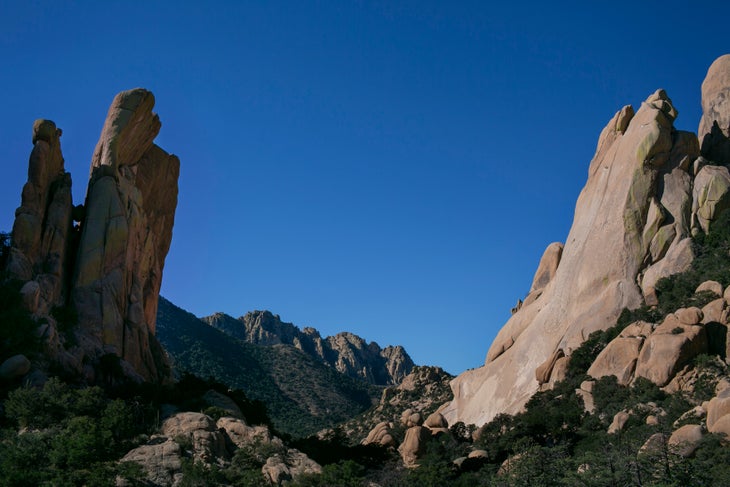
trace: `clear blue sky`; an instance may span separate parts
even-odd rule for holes
[[[623,104],[637,105],[657,88],[665,88],[679,110],[678,128],[697,131],[700,85],[711,61],[729,51],[730,2],[615,1],[599,6],[597,2],[449,2],[411,1],[167,2],[0,2],[0,168],[0,229],[10,230],[26,174],[33,119],[50,117],[64,130],[62,142],[67,168],[73,175],[75,203],[83,201],[91,155],[113,95],[138,85],[154,91],[163,126],[156,143],[181,157],[180,193],[172,244],[165,268],[162,294],[199,317],[219,310],[237,316],[254,309],[267,309],[300,326],[315,326],[325,335],[348,330],[381,344],[403,344],[417,363],[441,365],[454,374],[482,364],[486,351],[517,299],[525,296],[544,246],[565,239],[600,129]]]

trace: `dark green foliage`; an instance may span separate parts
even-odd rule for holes
[[[349,445],[349,439],[344,436],[340,430],[336,429],[334,434],[326,439],[321,439],[316,436],[291,441],[292,446],[307,454],[311,458],[322,465],[326,465],[350,461],[354,461],[365,467],[372,468],[380,465],[389,459],[390,455],[388,450],[377,445]]]
[[[51,309],[51,314],[57,321],[58,330],[63,333],[69,333],[78,322],[78,315],[74,305],[66,305],[64,306],[57,306]]]
[[[292,485],[299,487],[328,487],[332,486],[345,487],[362,487],[365,483],[365,477],[366,471],[363,466],[351,460],[345,461],[324,466],[321,475],[312,474],[303,476]]]
[[[23,307],[19,291],[22,283],[18,281],[0,282],[0,363],[13,355],[21,353],[31,356],[40,350],[40,343],[35,333],[37,326],[28,313]]]
[[[112,485],[118,472],[127,478],[134,478],[135,468],[128,465],[118,466],[115,461],[135,445],[137,434],[149,432],[154,423],[144,421],[145,415],[140,415],[139,405],[107,398],[103,390],[97,387],[76,389],[52,377],[46,383],[42,389],[23,387],[10,392],[4,402],[5,422],[10,427],[0,432],[0,486],[33,485]],[[26,429],[21,433],[17,433],[19,427]]]

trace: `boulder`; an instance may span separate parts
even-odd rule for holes
[[[724,211],[730,206],[730,173],[727,167],[721,166],[707,165],[700,170],[694,180],[692,214],[692,231],[693,235],[699,232],[708,233],[712,222]]]
[[[645,339],[641,337],[625,337],[619,336],[610,342],[598,355],[586,373],[592,377],[597,379],[608,375],[612,375],[616,377],[620,385],[626,386],[631,382],[642,345]]]
[[[38,281],[30,280],[24,284],[20,290],[21,299],[22,299],[23,306],[31,315],[35,314],[39,311],[41,294],[41,289]]]
[[[215,422],[209,417],[201,413],[183,412],[174,415],[163,422],[161,433],[170,438],[177,439],[182,437],[186,438],[191,442],[194,457],[206,463],[212,463],[217,459],[224,459],[228,457],[224,436],[216,428]]]
[[[620,411],[614,415],[612,422],[609,426],[607,433],[610,434],[615,434],[623,430],[626,423],[630,417],[629,413],[625,411]]]
[[[681,308],[675,311],[674,315],[675,314],[681,324],[686,325],[695,325],[701,323],[703,317],[703,313],[699,308],[695,307],[691,307],[689,308]]]
[[[719,428],[715,426],[720,420],[722,418],[726,416],[730,416],[730,394],[726,390],[710,400],[707,406],[707,418],[706,420],[707,428],[710,432],[715,433],[719,431]]]
[[[369,432],[367,436],[362,442],[363,445],[374,444],[386,447],[396,447],[396,442],[393,435],[390,423],[386,422],[380,422]]]
[[[724,415],[714,422],[711,429],[708,428],[711,433],[725,435],[726,437],[730,437],[730,415]]]
[[[0,379],[8,381],[22,377],[30,371],[31,363],[29,359],[24,354],[19,354],[12,356],[0,364]]]
[[[178,485],[182,480],[182,451],[180,445],[171,438],[159,437],[154,437],[145,445],[139,446],[126,454],[120,461],[137,463],[142,467],[146,474],[147,478],[151,485],[160,486],[165,486]]]
[[[287,481],[295,480],[303,474],[320,474],[322,470],[321,466],[312,460],[305,454],[295,449],[288,449],[285,455],[276,454],[266,460],[266,464],[262,468],[262,473],[267,481],[275,485],[281,485]]]
[[[423,423],[423,419],[419,413],[410,408],[404,411],[401,416],[401,423],[408,428],[415,426],[419,426]]]
[[[278,438],[272,435],[269,429],[265,426],[249,426],[241,418],[221,417],[216,423],[216,429],[224,431],[231,442],[239,448],[242,448],[253,445],[271,445],[278,448],[283,448],[283,442]]]
[[[703,428],[699,425],[688,424],[679,428],[672,433],[667,443],[671,452],[686,458],[692,456],[696,450],[698,448],[703,436]]]
[[[438,412],[435,412],[429,415],[423,424],[426,427],[430,429],[441,428],[448,428],[448,424],[442,414]]]
[[[645,340],[638,357],[634,377],[643,377],[648,379],[660,386],[666,385],[680,369],[694,357],[707,351],[708,344],[705,329],[700,326],[682,326],[679,318],[669,316],[663,324],[656,328],[653,334]]]
[[[716,323],[726,323],[727,319],[726,302],[724,298],[719,298],[712,301],[702,308],[702,314],[703,316],[702,323],[705,324],[713,322]]]
[[[696,288],[695,293],[699,293],[705,291],[711,292],[719,297],[722,297],[724,292],[722,284],[716,281],[709,280],[702,283]]]
[[[414,426],[407,429],[403,443],[399,446],[398,450],[406,467],[413,467],[417,466],[417,460],[425,452],[425,446],[431,435],[429,430],[422,426]]]

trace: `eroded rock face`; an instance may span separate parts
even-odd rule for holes
[[[612,326],[623,308],[633,308],[656,299],[654,287],[658,279],[686,270],[692,262],[691,232],[707,231],[711,223],[728,204],[724,173],[728,171],[708,157],[701,159],[698,139],[694,134],[676,130],[672,125],[678,113],[664,90],[658,90],[645,100],[636,112],[630,107],[625,107],[615,114],[601,133],[596,152],[588,170],[588,180],[577,201],[573,224],[559,258],[551,258],[558,264],[539,265],[530,294],[500,331],[489,349],[484,366],[461,374],[451,383],[455,398],[442,412],[450,424],[459,421],[481,425],[500,413],[517,414],[541,384],[553,384],[550,373],[557,363],[557,352],[562,349],[567,356],[594,331]],[[651,363],[648,353],[674,347],[672,341],[685,340],[679,360],[698,346],[702,337],[682,328],[681,335],[656,335],[651,344],[643,344],[644,360],[636,356],[638,341],[627,340],[620,347],[623,357],[603,366],[626,379],[644,362]],[[726,87],[730,90],[730,63],[722,58],[708,72],[708,88],[703,85],[704,118],[718,122],[721,131],[726,116],[730,118],[730,108],[723,100]],[[548,249],[544,255],[557,255],[555,251]],[[555,273],[544,272],[546,266]],[[665,378],[653,377],[660,382]]]
[[[106,354],[114,354],[122,359],[121,370],[137,380],[163,381],[169,379],[169,368],[163,352],[154,337],[157,304],[165,258],[170,245],[177,199],[178,159],[152,143],[160,128],[159,118],[152,111],[154,100],[152,93],[141,88],[120,93],[114,98],[92,160],[90,177],[85,206],[73,207],[71,196],[71,177],[65,170],[60,144],[61,131],[50,120],[36,120],[33,129],[33,150],[30,157],[28,181],[24,187],[13,230],[13,243],[7,267],[10,276],[27,282],[22,289],[23,303],[37,319],[47,321],[47,352],[69,372],[79,373],[84,363],[86,379],[97,380],[95,367]],[[76,346],[66,349],[54,329],[57,321],[50,315],[53,307],[71,307],[78,316],[78,323],[66,323],[74,328]]]

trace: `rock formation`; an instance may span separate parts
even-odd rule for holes
[[[72,214],[71,175],[65,171],[60,141],[62,132],[52,121],[40,119],[34,122],[32,142],[34,146],[29,159],[28,180],[22,190],[21,205],[16,211],[12,234],[12,245],[7,265],[8,276],[25,282],[22,293],[30,312],[36,315],[48,314],[52,307],[62,305],[65,301],[68,289],[68,271],[67,258],[72,237]]]
[[[655,286],[658,279],[687,270],[693,259],[690,235],[707,231],[715,218],[730,205],[730,178],[723,154],[730,115],[727,93],[730,88],[730,56],[723,56],[712,65],[702,89],[704,114],[700,127],[702,154],[697,136],[672,127],[678,112],[664,90],[658,90],[646,99],[635,113],[630,105],[618,111],[601,133],[595,154],[588,168],[588,180],[577,201],[573,224],[563,248],[553,244],[547,249],[534,278],[532,287],[522,306],[501,329],[489,350],[483,367],[465,372],[453,381],[454,400],[442,411],[449,422],[483,424],[499,413],[517,414],[542,383],[551,382],[553,371],[560,371],[571,351],[586,339],[591,332],[612,326],[622,309],[656,303]]]
[[[7,266],[8,276],[25,282],[22,291],[24,304],[39,321],[49,323],[44,329],[48,353],[70,372],[83,371],[92,382],[103,356],[113,354],[120,358],[123,372],[138,379],[160,381],[170,377],[165,356],[154,337],[157,303],[165,258],[170,244],[177,200],[178,159],[152,143],[161,126],[158,116],[152,112],[155,97],[144,88],[121,92],[113,100],[93,157],[85,205],[73,207],[71,197],[71,176],[65,171],[60,142],[61,131],[50,120],[36,120],[33,129],[33,150],[30,157],[28,182],[24,186],[13,229],[13,241]],[[74,339],[68,341],[58,334],[57,309],[63,309]]]
[[[259,456],[258,448],[269,455],[262,458],[261,483],[271,483],[278,486],[286,481],[295,479],[304,474],[321,473],[321,466],[296,449],[286,447],[280,438],[272,435],[266,426],[250,426],[241,418],[221,417],[217,422],[205,414],[193,412],[180,412],[165,420],[159,433],[152,436],[146,444],[129,451],[120,462],[134,462],[141,466],[150,485],[169,486],[180,485],[183,480],[183,457],[207,467],[213,466],[228,467],[237,449],[252,450]]]
[[[274,345],[281,344],[292,345],[331,367],[346,375],[378,385],[391,385],[400,383],[415,365],[402,346],[388,346],[383,349],[375,342],[368,343],[360,337],[352,333],[342,332],[324,339],[315,328],[307,327],[301,330],[291,323],[282,322],[278,316],[266,311],[254,311],[236,319],[221,312],[201,319],[207,324],[243,341],[258,345]]]
[[[153,336],[164,262],[171,241],[177,197],[177,181],[179,174],[179,160],[152,143],[161,126],[158,116],[152,112],[154,98],[151,92],[138,89],[120,93],[113,101],[92,160],[91,177],[87,194],[86,208],[73,280],[72,300],[79,317],[79,325],[87,334],[100,342],[105,350],[116,354],[131,364],[138,373],[147,379],[158,378],[161,349],[155,350]]]

